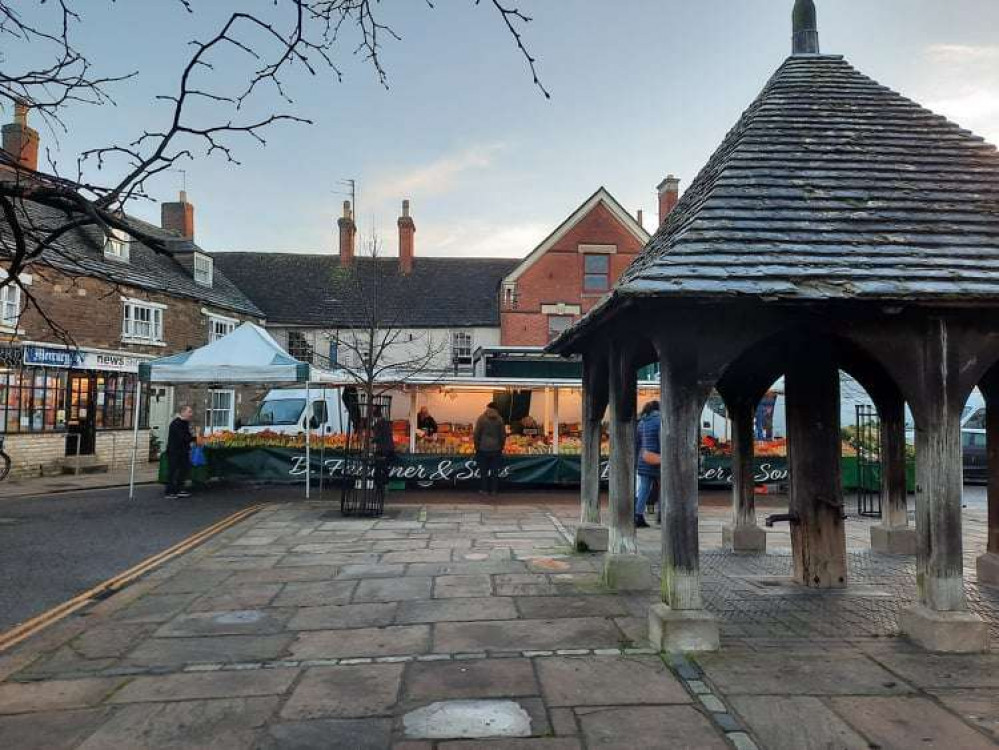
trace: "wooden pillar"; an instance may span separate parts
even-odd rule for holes
[[[609,550],[611,554],[637,554],[634,518],[636,412],[637,390],[636,371],[633,365],[632,354],[627,348],[616,342],[611,344],[609,362],[610,450],[609,502],[610,506],[610,529]]]
[[[986,402],[986,443],[988,476],[987,497],[987,552],[976,560],[978,584],[999,586],[999,366],[995,366],[980,386]]]
[[[649,619],[649,638],[657,649],[669,651],[709,651],[718,649],[719,637],[717,622],[703,607],[699,565],[698,491],[699,420],[703,398],[699,375],[696,337],[670,337],[657,343],[660,360],[661,445],[662,569],[660,589],[662,603],[651,607]]]
[[[703,605],[700,588],[699,561],[698,496],[699,420],[702,402],[698,376],[696,351],[692,344],[672,342],[660,348],[661,379],[660,388],[661,418],[661,501],[663,510],[661,527],[663,560],[661,588],[662,600],[674,610],[701,609]]]
[[[916,554],[916,532],[908,523],[906,474],[905,409],[904,399],[900,391],[894,389],[877,395],[874,400],[879,414],[880,436],[882,523],[871,527],[871,545],[873,550],[884,553],[897,554]]]
[[[916,524],[917,546],[916,564],[918,604],[903,611],[900,619],[903,632],[928,650],[950,652],[979,652],[988,649],[988,627],[980,617],[969,611],[964,589],[961,508],[963,477],[960,421],[964,400],[958,380],[961,369],[959,341],[961,330],[943,318],[926,323],[920,354],[922,361],[918,377],[916,420]]]
[[[828,342],[813,340],[796,350],[786,373],[786,400],[790,485],[789,505],[795,579],[803,585],[818,588],[845,587],[847,578],[845,532],[841,472],[841,449],[839,391],[839,371]]]
[[[608,404],[608,374],[606,354],[586,353],[583,358],[581,485],[581,523],[586,524],[599,524],[601,519],[600,502],[601,447],[603,418]]]
[[[723,546],[736,552],[764,552],[766,548],[766,532],[757,525],[755,506],[754,422],[756,401],[746,398],[732,398],[725,401],[732,428],[732,491],[733,515],[732,522],[723,526]]]

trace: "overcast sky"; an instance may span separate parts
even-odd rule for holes
[[[389,255],[397,250],[395,222],[402,198],[412,199],[418,255],[523,256],[601,184],[630,210],[645,209],[647,228],[655,220],[655,185],[670,171],[686,186],[790,50],[790,0],[515,0],[534,20],[524,33],[552,99],[547,102],[532,85],[524,62],[488,2],[477,7],[471,0],[437,0],[433,11],[421,0],[382,0],[382,11],[403,40],[384,42],[389,89],[382,88],[369,68],[343,53],[343,83],[298,76],[289,82],[296,114],[315,120],[315,126],[283,126],[271,131],[266,149],[247,141],[237,144],[238,168],[219,158],[200,158],[187,166],[187,191],[197,210],[197,240],[207,250],[332,251],[342,178],[358,180],[360,229],[379,228]],[[822,51],[843,55],[864,73],[997,143],[999,133],[999,1],[980,0],[817,0]],[[107,67],[141,70],[139,80],[119,88],[117,108],[74,112],[56,155],[64,165],[82,148],[132,136],[156,124],[154,95],[172,90],[189,39],[205,36],[219,20],[209,0],[195,0],[193,17],[176,10],[177,3],[118,0],[102,24],[85,24],[83,44]],[[180,175],[167,175],[156,183],[156,198],[170,200],[180,186]],[[158,221],[158,209],[137,207],[137,214]],[[271,0],[245,0],[267,8]]]

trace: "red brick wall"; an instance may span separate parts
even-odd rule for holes
[[[54,323],[68,332],[74,345],[162,356],[205,345],[208,336],[207,317],[201,312],[203,308],[221,316],[242,319],[246,317],[209,306],[197,300],[125,287],[116,287],[103,280],[92,278],[72,277],[52,269],[35,266],[31,269],[32,283],[30,287],[31,294]],[[144,346],[122,342],[123,296],[167,305],[164,315],[164,346]],[[53,333],[52,328],[34,306],[29,306],[22,315],[18,328],[24,332],[18,339],[58,343],[59,339]]]
[[[542,346],[548,343],[548,316],[541,313],[542,305],[558,304],[579,305],[583,313],[587,312],[604,294],[583,294],[584,256],[579,250],[579,244],[617,245],[617,253],[610,256],[610,284],[614,283],[642,249],[642,244],[602,203],[598,203],[541,258],[523,273],[517,283],[517,305],[515,310],[504,304],[501,308],[501,337],[503,346]]]

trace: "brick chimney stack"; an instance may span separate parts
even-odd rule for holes
[[[19,101],[15,104],[14,121],[2,126],[2,149],[15,160],[20,167],[37,171],[38,165],[39,133],[27,124],[29,106]]]
[[[163,203],[161,207],[161,227],[165,230],[173,233],[185,239],[193,241],[195,233],[194,216],[194,205],[188,202],[186,191],[181,190],[179,194],[179,201]]]
[[[352,266],[355,258],[355,246],[356,226],[353,217],[350,201],[344,201],[343,206],[343,213],[342,217],[338,219],[339,235],[339,256],[341,266],[346,267]]]
[[[638,209],[636,217],[637,222],[644,230],[644,213],[642,209]]]
[[[415,246],[415,224],[410,215],[410,201],[407,199],[402,201],[402,215],[398,218],[399,240],[399,259],[400,271],[405,275],[410,274],[413,270]]]
[[[670,173],[657,187],[659,198],[659,225],[662,226],[676,205],[679,199],[679,179]]]

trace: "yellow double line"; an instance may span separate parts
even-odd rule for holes
[[[146,573],[175,557],[185,553],[216,535],[263,509],[266,505],[258,504],[237,512],[147,559],[112,578],[23,623],[0,635],[0,653],[10,648],[98,599],[111,595]]]

